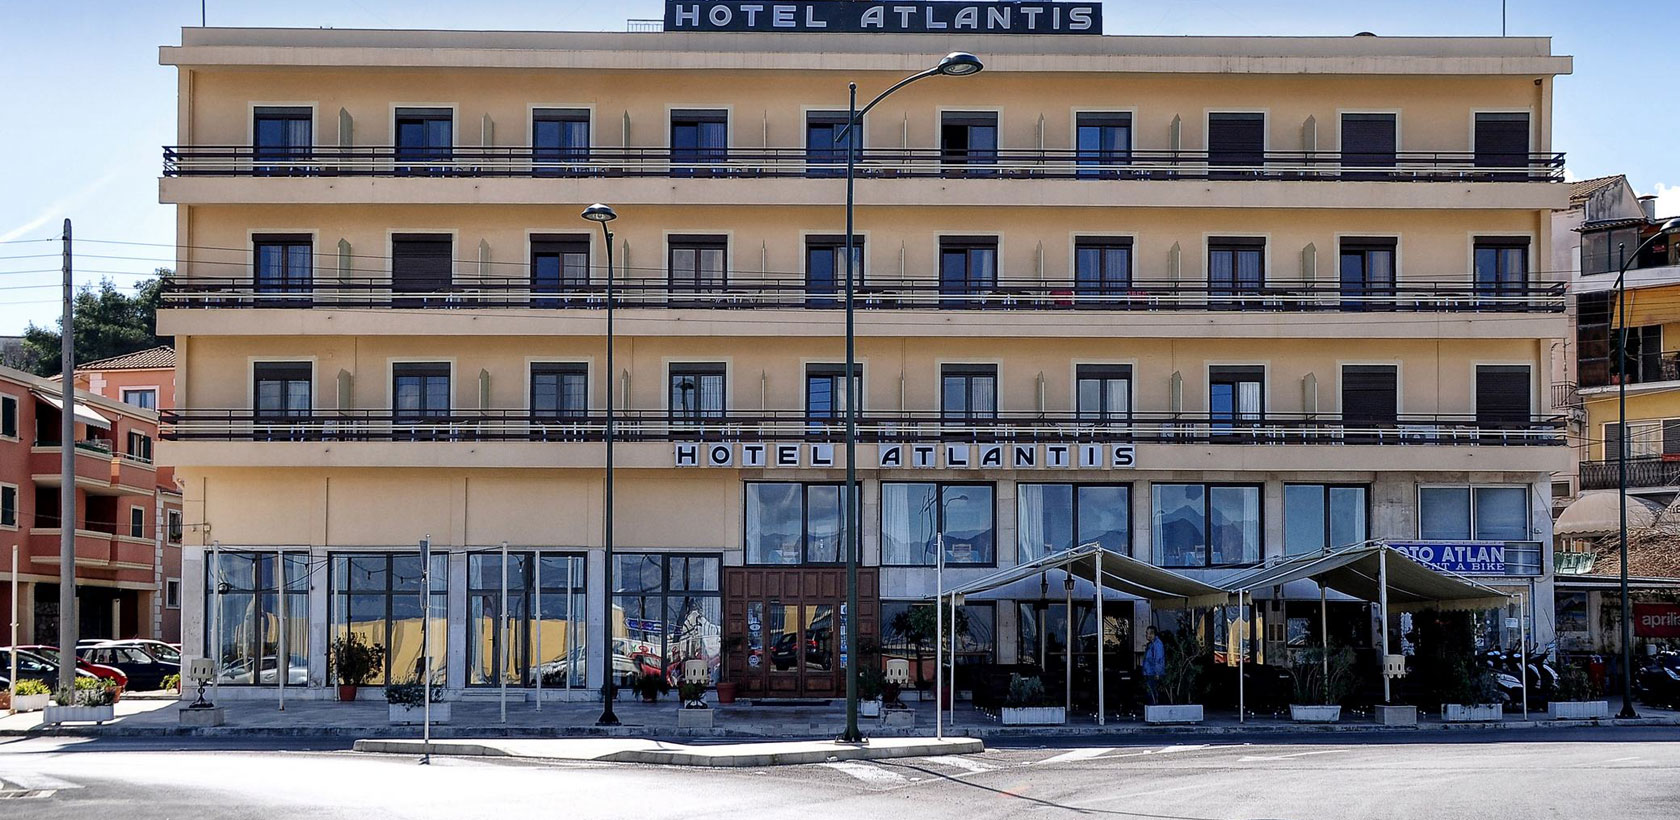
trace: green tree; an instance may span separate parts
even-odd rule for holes
[[[123,292],[107,278],[95,286],[85,286],[77,292],[74,301],[74,350],[77,363],[89,362],[173,343],[171,337],[159,337],[156,332],[156,318],[163,281],[174,272],[160,267],[155,278],[135,284],[132,294]],[[61,369],[61,318],[50,327],[43,327],[30,323],[23,335],[23,354],[26,367],[37,375],[47,377],[57,375]]]

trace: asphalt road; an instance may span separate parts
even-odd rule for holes
[[[452,818],[528,816],[578,818],[956,818],[1083,817],[1270,820],[1284,818],[1472,818],[1675,818],[1680,801],[1680,729],[1569,730],[1409,736],[1404,742],[1369,743],[1322,737],[1290,741],[1112,745],[995,747],[980,755],[736,770],[445,758],[422,767],[415,758],[355,754],[342,741],[34,738],[0,742],[0,818],[36,818]]]

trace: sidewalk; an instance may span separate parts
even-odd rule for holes
[[[713,707],[713,728],[679,728],[677,702],[669,697],[654,705],[622,700],[614,705],[622,726],[598,728],[599,702],[545,703],[539,712],[534,704],[509,698],[506,723],[501,722],[497,700],[474,699],[451,702],[453,722],[432,727],[433,738],[593,738],[827,739],[838,736],[844,727],[844,703],[838,700],[823,706],[730,705]],[[57,734],[100,736],[217,736],[264,735],[372,738],[415,738],[420,727],[390,725],[385,701],[370,699],[350,703],[316,700],[289,700],[283,713],[275,700],[225,700],[226,725],[210,728],[186,728],[179,726],[179,701],[125,699],[116,706],[116,719],[101,726],[76,724],[44,728],[39,712],[0,718],[0,735]],[[1252,716],[1239,724],[1234,712],[1211,711],[1205,723],[1191,726],[1153,726],[1134,718],[1112,719],[1100,727],[1087,715],[1075,715],[1066,726],[1004,727],[995,717],[962,702],[944,728],[948,736],[986,738],[1055,738],[1140,735],[1213,736],[1242,733],[1404,733],[1496,728],[1513,730],[1549,726],[1680,726],[1680,713],[1641,705],[1638,720],[1548,721],[1543,711],[1532,712],[1528,721],[1509,711],[1502,722],[1445,725],[1433,714],[1424,716],[1417,728],[1380,727],[1366,715],[1346,715],[1339,724],[1296,724],[1284,717]],[[860,729],[872,738],[925,737],[933,734],[935,722],[931,702],[911,703],[914,724],[886,726],[876,719],[860,719]]]
[[[354,750],[360,752],[418,755],[422,754],[508,757],[710,767],[756,767],[818,763],[846,760],[870,760],[980,753],[985,750],[981,741],[974,738],[879,738],[864,744],[841,743],[835,740],[692,745],[637,738],[613,739],[444,740],[429,743],[413,739],[364,739],[355,741]]]

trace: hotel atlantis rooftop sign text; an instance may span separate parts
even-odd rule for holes
[[[967,32],[999,34],[1102,34],[1101,2],[962,2],[958,0],[919,0],[912,2],[868,2],[864,0],[805,0],[801,2],[774,2],[768,0],[666,0],[664,31],[855,33],[922,33]]]
[[[885,469],[1128,469],[1136,466],[1135,446],[1129,443],[971,444],[944,443],[940,444],[877,444],[876,468]],[[674,444],[673,467],[808,468],[836,468],[835,444],[681,442]]]

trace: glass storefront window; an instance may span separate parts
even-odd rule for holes
[[[1468,540],[1471,536],[1471,519],[1470,492],[1467,487],[1424,487],[1419,490],[1419,533],[1421,538],[1432,540]]]
[[[721,645],[720,556],[707,554],[621,553],[615,555],[613,635],[613,674],[618,683],[624,686],[633,675],[660,674],[673,684],[681,678],[684,660],[704,659],[714,682],[718,679]]]
[[[1527,492],[1525,487],[1475,487],[1474,492],[1475,540],[1525,540],[1529,538]]]
[[[913,682],[932,684],[935,652],[950,653],[950,644],[936,645],[937,619],[931,603],[904,601],[881,601],[881,650],[883,659],[903,659],[910,662]],[[966,628],[957,635],[957,661],[959,665],[995,663],[997,655],[996,634],[996,604],[975,602],[957,607],[959,623]]]
[[[423,618],[430,622],[431,658],[430,675],[441,682],[447,664],[448,628],[447,605],[448,555],[440,550],[432,552],[430,572],[431,599],[428,606],[421,601],[424,586],[420,553],[385,553],[335,554],[331,556],[331,623],[334,640],[355,632],[362,640],[386,648],[385,667],[372,685],[418,681],[423,668]]]
[[[1125,554],[1130,554],[1130,487],[1126,485],[1023,484],[1018,485],[1018,506],[1017,525],[1019,561],[1023,563],[1079,545],[1096,543],[1109,550]]]
[[[1156,560],[1159,566],[1186,568],[1251,564],[1260,561],[1261,517],[1261,487],[1252,485],[1154,484],[1152,491]]]
[[[1530,539],[1529,524],[1528,487],[1459,486],[1455,487],[1423,487],[1419,489],[1419,534],[1422,539],[1445,540],[1521,541]]]
[[[883,482],[881,486],[881,528],[883,547],[883,564],[902,566],[934,566],[937,562],[937,545],[942,534],[947,565],[992,566],[995,562],[995,514],[994,487],[989,484],[967,484]]]
[[[509,552],[507,580],[507,634],[500,632],[502,584],[500,551],[468,556],[468,657],[467,680],[468,685],[495,685],[505,675],[510,686],[535,686],[538,673],[545,688],[583,687],[586,661],[585,594],[584,559],[581,554]],[[534,563],[540,554],[540,570]]]
[[[1284,533],[1286,555],[1297,555],[1321,551],[1327,547],[1333,549],[1361,543],[1367,540],[1368,487],[1360,486],[1339,486],[1315,484],[1289,484],[1284,487]]]
[[[784,565],[836,563],[842,560],[845,540],[844,485],[751,482],[745,485],[745,562],[750,565]]]
[[[309,557],[303,553],[221,551],[215,561],[207,561],[205,591],[206,628],[203,656],[218,659],[218,682],[225,685],[279,685],[280,668],[284,667],[288,687],[308,684],[308,609]],[[281,630],[280,569],[283,554],[285,579],[285,628]],[[286,649],[280,648],[282,630]]]

